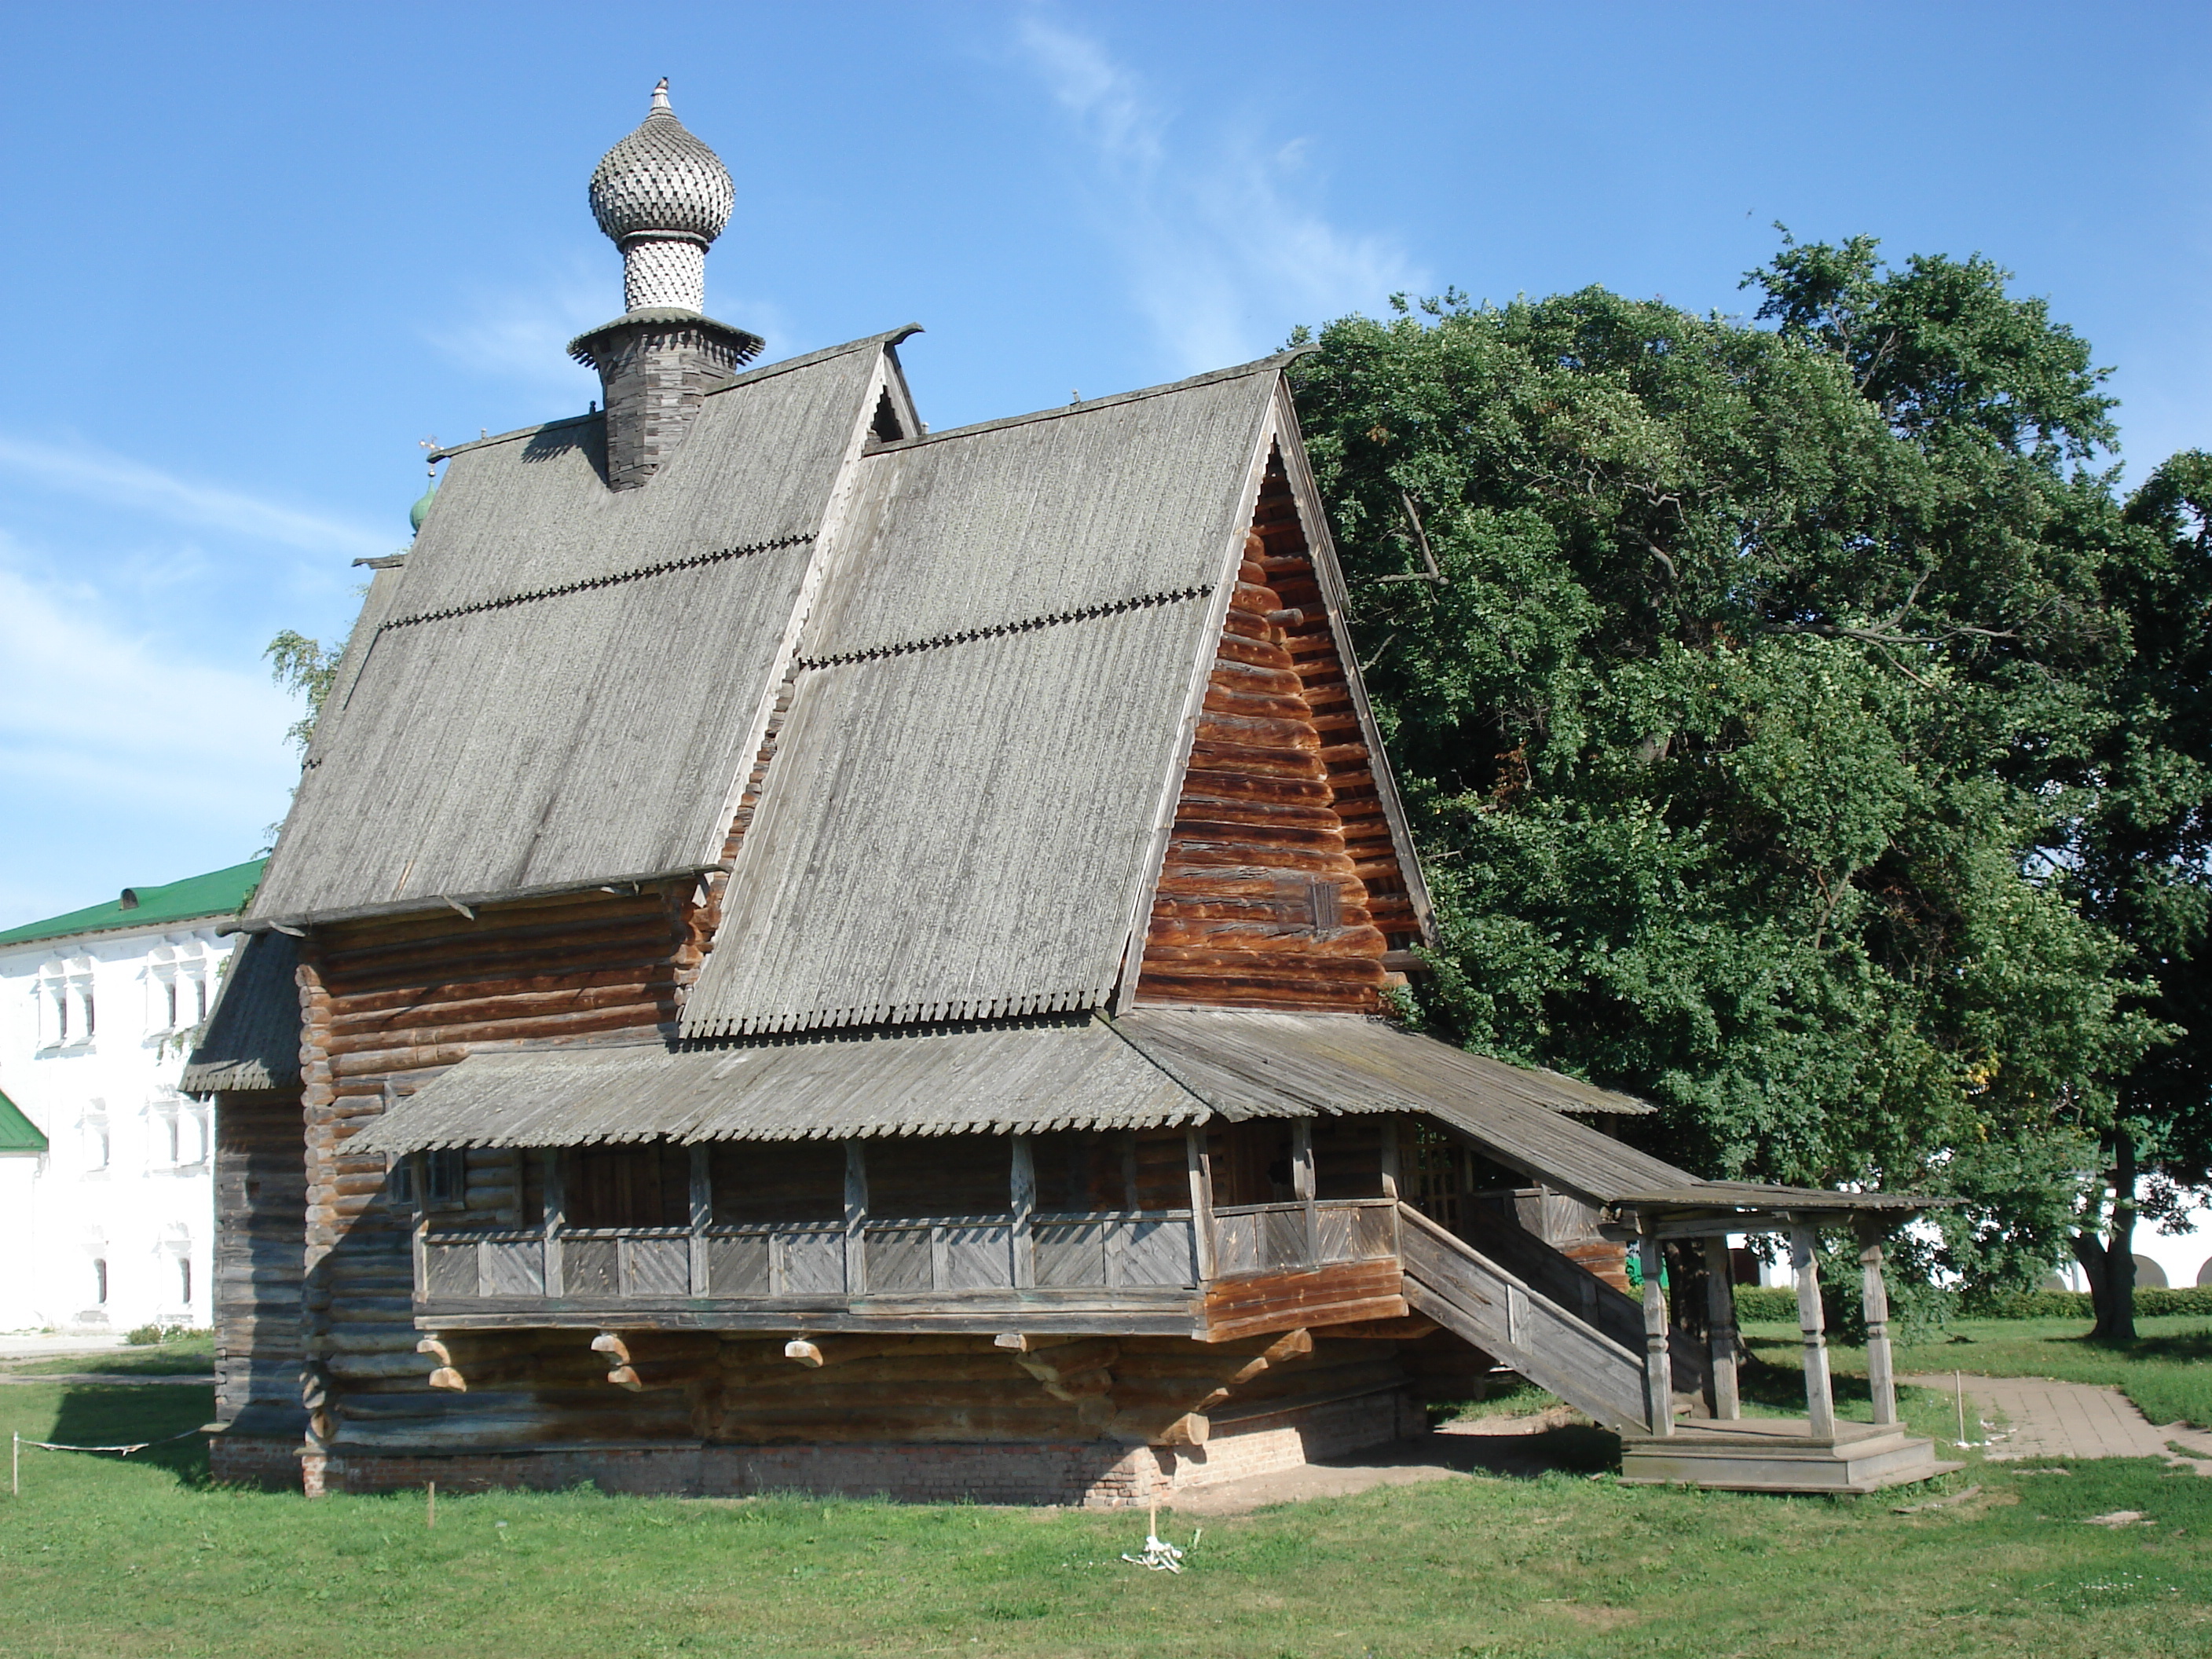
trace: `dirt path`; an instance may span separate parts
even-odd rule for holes
[[[2156,1457],[2194,1468],[2198,1474],[2212,1475],[2212,1435],[2179,1425],[2154,1425],[2118,1389],[2031,1377],[1993,1377],[1966,1374],[1961,1381],[1971,1402],[1968,1437],[1976,1436],[1975,1418],[1980,1407],[1992,1408],[2006,1420],[2006,1426],[1990,1432],[1990,1459]],[[1952,1375],[1902,1376],[1898,1381],[1948,1395],[1954,1390]],[[2176,1454],[2168,1443],[2188,1448],[2187,1455]]]
[[[1478,1419],[1451,1425],[1418,1437],[1292,1468],[1179,1492],[1163,1500],[1163,1508],[1187,1516],[1239,1515],[1268,1505],[1358,1493],[1376,1487],[1456,1478],[1477,1471],[1527,1478],[1564,1467],[1587,1470],[1601,1466],[1611,1456],[1611,1437],[1583,1424],[1565,1407],[1526,1417]]]

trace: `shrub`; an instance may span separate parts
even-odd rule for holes
[[[154,1323],[136,1328],[125,1334],[124,1340],[129,1346],[157,1346],[185,1341],[199,1335],[209,1334],[182,1324],[166,1324]]]
[[[2085,1292],[2039,1291],[1988,1293],[1959,1310],[1968,1316],[1989,1318],[2094,1318],[2091,1297]],[[2134,1310],[2141,1317],[2178,1316],[2212,1316],[2212,1286],[2136,1289]],[[1796,1320],[1796,1291],[1788,1287],[1738,1286],[1735,1292],[1738,1317],[1744,1322],[1793,1322]],[[1830,1330],[1841,1336],[1855,1325],[1856,1297],[1838,1297],[1834,1285],[1824,1285],[1824,1315]],[[1907,1327],[1919,1324],[1906,1307],[1908,1285],[1893,1287],[1892,1334],[1899,1340],[1914,1340]],[[1942,1324],[1940,1316],[1929,1322]]]

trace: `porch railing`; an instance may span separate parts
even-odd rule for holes
[[[1306,1202],[1294,1201],[1222,1207],[1214,1212],[1214,1277],[1224,1279],[1246,1275],[1307,1269],[1335,1264],[1395,1256],[1398,1249],[1396,1203],[1389,1197]]]
[[[1036,1288],[1052,1290],[1189,1289],[1199,1283],[1195,1224],[1188,1210],[869,1218],[854,1227],[844,1222],[712,1224],[701,1228],[593,1229],[428,1228],[422,1232],[417,1294],[429,1300],[487,1298],[617,1299],[665,1298],[849,1300],[861,1296],[931,1297]]]

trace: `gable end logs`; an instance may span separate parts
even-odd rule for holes
[[[1290,483],[1279,453],[1270,459],[1214,662],[1151,915],[1137,989],[1138,1000],[1314,1011],[1371,1012],[1387,981],[1382,953],[1418,941],[1418,927]]]

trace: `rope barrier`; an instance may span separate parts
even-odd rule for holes
[[[20,1454],[24,1447],[49,1450],[105,1453],[111,1452],[127,1457],[134,1452],[194,1437],[205,1431],[203,1428],[196,1427],[173,1435],[139,1443],[96,1445],[82,1445],[62,1443],[47,1443],[27,1438],[17,1433],[11,1435],[10,1496],[20,1496]]]

